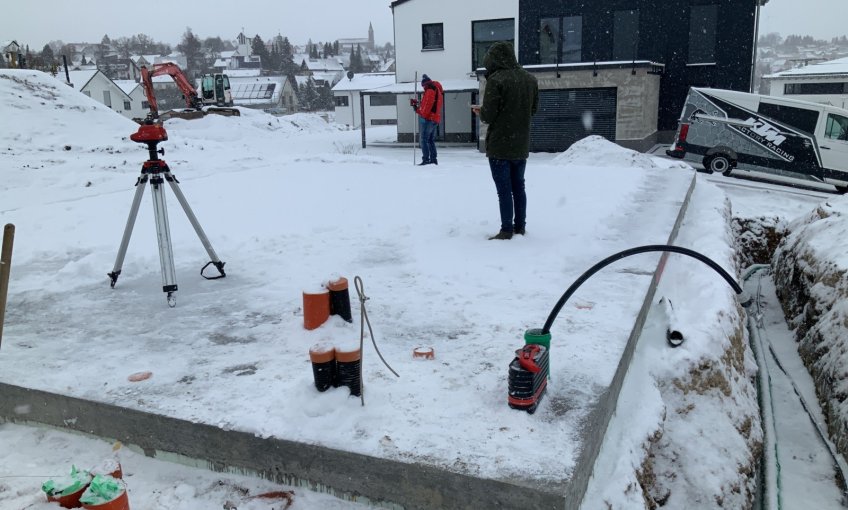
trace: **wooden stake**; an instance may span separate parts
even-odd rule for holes
[[[5,316],[5,309],[6,305],[11,263],[14,236],[15,228],[13,224],[6,224],[4,228],[2,247],[2,251],[0,251],[0,346],[2,343],[2,335]]]

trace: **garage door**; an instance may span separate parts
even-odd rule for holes
[[[538,152],[560,152],[565,150],[576,141],[591,135],[599,135],[611,141],[615,141],[616,131],[616,88],[594,88],[590,89],[539,90],[539,110],[532,120],[530,150]]]

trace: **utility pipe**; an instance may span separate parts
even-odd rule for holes
[[[625,250],[612,255],[604,259],[593,266],[572,283],[552,309],[541,331],[541,335],[548,335],[555,319],[558,315],[565,303],[578,288],[593,275],[608,265],[621,259],[633,255],[651,252],[669,252],[683,254],[697,259],[714,269],[733,289],[740,298],[740,302],[744,308],[750,304],[751,300],[737,282],[720,265],[703,255],[690,249],[671,245],[646,245]]]

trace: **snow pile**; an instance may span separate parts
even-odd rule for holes
[[[825,414],[831,436],[842,454],[848,456],[848,335],[848,253],[845,249],[845,241],[848,237],[848,197],[834,198],[821,204],[809,214],[789,224],[790,233],[777,249],[773,261],[777,289],[789,322],[796,330],[799,352],[814,379],[818,396]]]
[[[0,113],[6,133],[0,151],[5,156],[49,151],[78,153],[84,151],[120,150],[135,144],[129,140],[129,135],[138,126],[133,122],[49,75],[38,71],[9,69],[0,71]],[[38,115],[39,129],[31,131],[20,127],[31,125],[33,115]],[[62,145],[58,147],[54,143],[61,139]]]
[[[595,472],[596,481],[583,508],[751,508],[756,490],[754,471],[762,448],[762,432],[754,383],[756,365],[748,345],[743,313],[736,303],[735,292],[710,268],[693,258],[671,254],[654,300],[655,305],[662,297],[671,300],[675,322],[686,340],[680,347],[670,348],[666,342],[666,325],[672,321],[658,305],[651,311],[622,390],[616,417],[610,427],[601,456]],[[734,255],[729,225],[730,211],[723,191],[701,179],[695,189],[689,209],[675,244],[692,249],[714,260],[732,275],[734,271]]]
[[[613,143],[598,135],[592,135],[576,142],[564,152],[554,158],[553,163],[564,166],[613,167],[632,167],[648,169],[659,167],[654,157],[625,148]]]

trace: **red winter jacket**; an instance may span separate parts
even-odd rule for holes
[[[416,110],[417,114],[426,120],[431,121],[436,123],[440,123],[443,100],[443,89],[441,84],[436,81],[430,81],[424,87],[424,93],[418,108]]]

